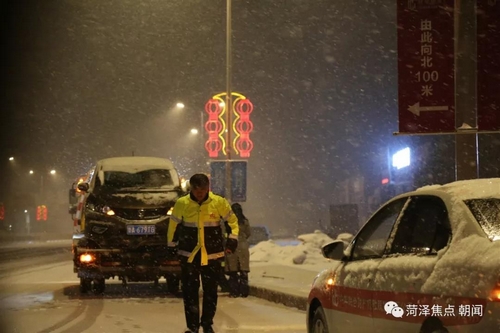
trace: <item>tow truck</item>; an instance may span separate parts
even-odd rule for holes
[[[180,283],[180,262],[176,256],[169,255],[167,244],[167,233],[170,215],[176,200],[187,192],[171,160],[161,158],[132,156],[108,158],[98,161],[86,180],[77,184],[77,190],[81,192],[81,215],[77,222],[80,231],[73,233],[74,271],[80,279],[80,293],[94,292],[99,295],[105,291],[105,280],[118,278],[124,287],[130,282],[154,282],[156,286],[161,278],[166,278],[168,292],[178,293]]]

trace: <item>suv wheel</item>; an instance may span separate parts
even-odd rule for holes
[[[329,332],[325,314],[324,311],[320,305],[315,311],[314,314],[311,324],[311,333],[327,333]]]

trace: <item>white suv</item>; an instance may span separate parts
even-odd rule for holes
[[[308,332],[326,333],[331,332],[412,332],[430,333],[457,332],[500,332],[500,178],[453,182],[446,185],[427,186],[412,192],[397,196],[381,207],[365,224],[345,249],[342,241],[336,241],[323,247],[323,256],[333,260],[332,266],[318,274],[309,293],[307,317]]]

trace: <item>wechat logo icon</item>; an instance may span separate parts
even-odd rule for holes
[[[400,307],[399,306],[396,302],[392,301],[385,302],[384,309],[387,315],[388,314],[389,314],[397,318],[402,318],[404,314],[404,310]]]

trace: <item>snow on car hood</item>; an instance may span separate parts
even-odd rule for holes
[[[145,192],[123,193],[114,193],[109,196],[106,200],[107,204],[111,206],[131,207],[140,206],[140,207],[147,206],[154,207],[159,206],[163,206],[169,202],[175,201],[179,196],[177,192],[173,191],[171,192]]]

